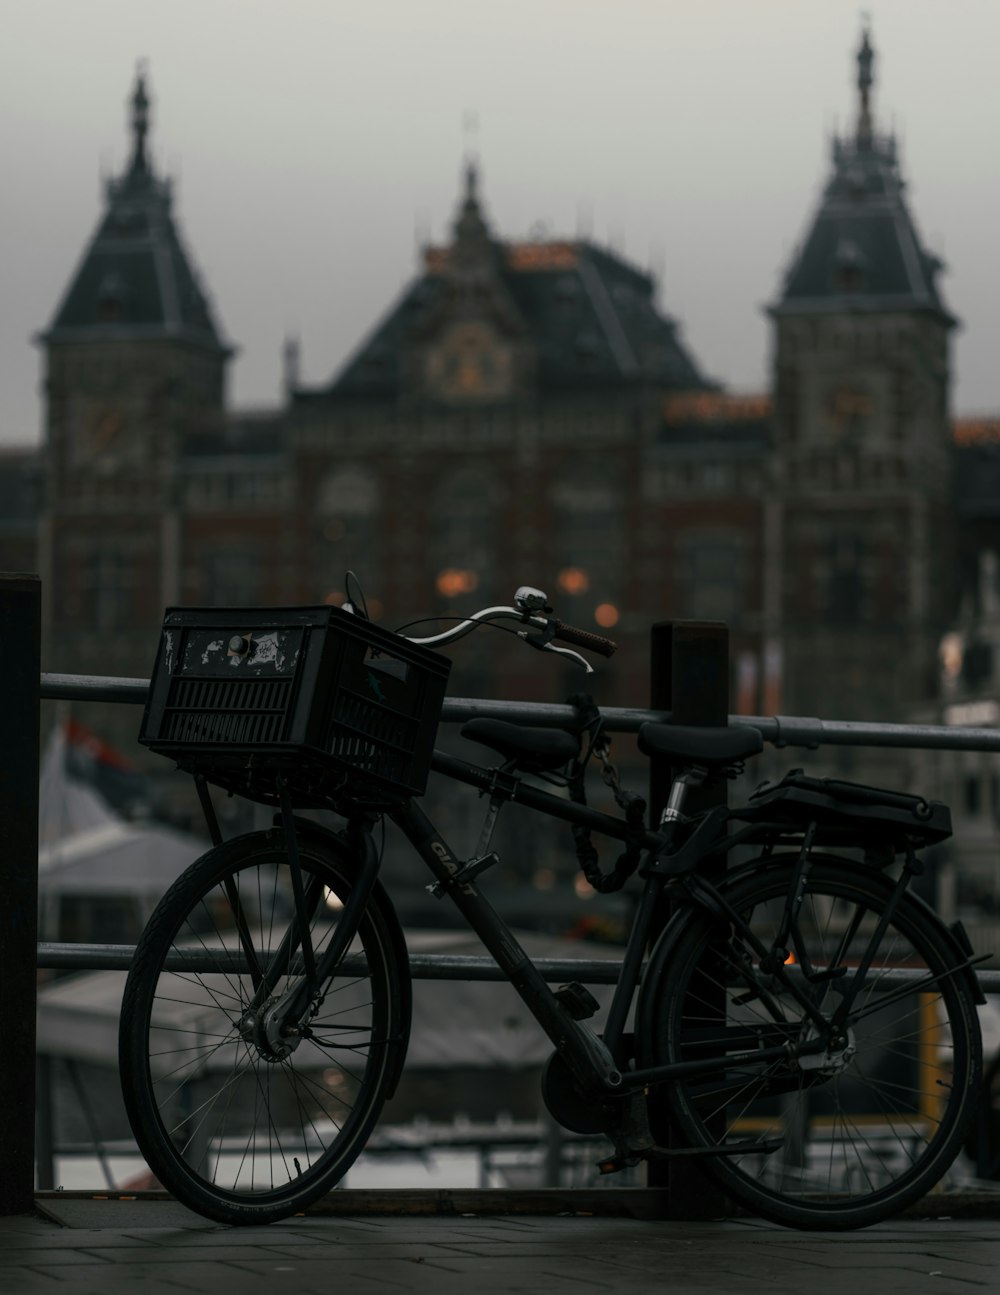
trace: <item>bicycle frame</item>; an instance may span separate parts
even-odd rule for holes
[[[819,1054],[827,1050],[829,1025],[842,1029],[864,978],[860,966],[832,1023],[817,1010],[805,988],[779,964],[771,973],[819,1027],[813,1039],[784,1040],[768,1047],[755,1046],[718,1057],[629,1070],[624,1048],[626,1022],[642,975],[644,958],[655,919],[661,914],[665,887],[673,877],[686,877],[684,900],[724,914],[763,960],[773,952],[760,946],[749,927],[712,882],[695,870],[709,849],[702,836],[712,839],[725,822],[725,811],[711,811],[679,847],[673,851],[674,822],[662,832],[645,831],[643,842],[647,857],[640,871],[645,880],[628,937],[620,974],[601,1037],[567,1010],[528,956],[510,928],[470,879],[461,878],[464,862],[449,845],[416,800],[410,799],[387,811],[432,873],[442,899],[447,894],[500,967],[569,1068],[582,1093],[597,1101],[620,1100],[641,1089],[678,1078],[720,1072],[736,1064]],[[551,794],[506,771],[474,765],[435,750],[431,767],[437,772],[505,801],[515,801],[544,815],[583,825],[613,839],[626,840],[626,821]],[[348,818],[347,833],[363,858],[362,883],[342,917],[338,938],[279,1011],[288,1020],[305,1013],[314,988],[333,974],[352,938],[379,864],[370,830],[372,815],[359,814]],[[287,936],[277,962],[286,962],[302,928],[296,923]],[[908,866],[897,882],[888,912],[893,912],[909,882]],[[745,834],[720,840],[715,848],[727,850]],[[885,919],[871,937],[870,950],[875,948],[885,924]],[[256,991],[265,998],[271,987],[267,975]],[[969,964],[964,960],[954,970],[957,975]]]
[[[416,800],[410,799],[388,813],[424,861],[443,894],[447,894],[506,975],[522,1000],[568,1065],[582,1092],[599,1101],[625,1097],[636,1090],[682,1076],[721,1070],[744,1059],[758,1061],[789,1056],[788,1044],[727,1055],[726,1060],[708,1059],[628,1071],[622,1047],[627,1019],[641,976],[644,956],[671,870],[656,866],[656,858],[669,844],[665,835],[647,830],[643,843],[647,851],[646,881],[635,913],[603,1035],[599,1036],[566,1009],[519,944],[512,930],[471,881],[458,880],[463,864]],[[558,797],[495,769],[485,769],[435,750],[432,767],[452,779],[520,803],[549,816],[583,824],[610,837],[624,841],[627,829],[623,820]],[[339,957],[330,949],[315,970],[320,983],[333,972]],[[822,1037],[795,1047],[798,1055],[824,1051],[827,1045]],[[348,826],[354,837],[370,837],[354,819]],[[338,946],[347,947],[351,930],[349,921]],[[702,878],[698,882],[711,896],[719,893]],[[797,986],[789,985],[792,994],[804,998]],[[744,926],[737,914],[732,915],[738,926]]]

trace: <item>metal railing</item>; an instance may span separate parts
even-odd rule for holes
[[[0,577],[0,678],[24,703],[8,724],[8,751],[0,751],[0,887],[9,886],[6,916],[0,908],[0,972],[8,989],[0,998],[0,1028],[5,1030],[7,1060],[0,1064],[0,1142],[8,1148],[6,1174],[0,1178],[0,1215],[30,1209],[33,1177],[33,1143],[23,1109],[34,1102],[34,1080],[26,1065],[34,1055],[34,968],[127,970],[133,946],[37,943],[37,804],[23,775],[38,758],[38,705],[40,700],[80,700],[142,705],[148,690],[148,680],[45,673],[38,672],[38,590],[29,588],[32,577]],[[605,725],[610,732],[633,733],[646,721],[720,724],[726,713],[716,702],[726,695],[728,640],[725,633],[707,641],[714,672],[705,670],[706,627],[697,627],[687,642],[682,633],[672,643],[667,682],[657,682],[656,656],[663,632],[684,626],[653,626],[653,703],[676,696],[677,708],[602,707]],[[842,746],[989,752],[1000,753],[1000,729],[833,721],[813,717],[729,715],[728,723],[757,728],[766,742],[778,747]],[[568,705],[446,698],[441,721],[456,724],[477,717],[501,718],[528,725],[571,727],[577,713]],[[411,971],[420,979],[505,980],[492,958],[447,955],[411,955]],[[551,981],[616,982],[620,963],[605,959],[542,959],[538,966]],[[979,972],[985,990],[1000,993],[999,970]],[[662,787],[665,770],[651,762],[652,809],[657,810],[656,782]],[[685,680],[684,654],[697,664]],[[28,885],[31,855],[36,862]],[[30,962],[31,982],[22,973]]]
[[[795,746],[813,750],[821,746],[855,746],[881,748],[1000,752],[1000,728],[823,720],[815,717],[729,715],[729,724],[758,728],[764,740],[778,748]],[[442,710],[442,722],[458,723],[479,717],[504,719],[530,726],[573,727],[579,718],[571,706],[564,704],[516,702],[484,699],[445,698]],[[149,684],[147,679],[84,676],[42,673],[39,694],[42,699],[103,701],[144,705]],[[660,709],[601,706],[601,714],[608,732],[636,733],[644,722],[669,722],[674,712]]]

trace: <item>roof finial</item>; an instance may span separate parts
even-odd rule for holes
[[[465,204],[476,204],[478,200],[478,131],[479,123],[478,114],[475,110],[467,109],[463,114],[462,120],[464,152]]]
[[[290,399],[293,394],[300,384],[300,365],[301,353],[299,336],[290,332],[286,334],[283,346],[283,382],[286,399]]]
[[[146,138],[149,127],[149,100],[146,90],[146,60],[138,60],[135,86],[131,101],[131,125],[134,143],[131,168],[132,173],[145,173],[149,170],[146,149]]]
[[[464,198],[466,205],[478,205],[478,161],[474,158],[467,158],[465,165],[465,189]]]
[[[873,82],[873,72],[874,52],[870,42],[870,20],[865,14],[862,41],[857,57],[858,69],[859,109],[857,135],[858,148],[870,147],[873,135],[870,102],[870,93]]]

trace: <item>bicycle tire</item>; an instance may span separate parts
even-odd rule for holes
[[[283,1058],[260,1024],[249,1034],[247,1007],[254,990],[245,952],[235,913],[240,910],[261,968],[278,948],[293,911],[284,836],[278,830],[251,834],[214,848],[192,864],[160,901],[139,941],[123,995],[119,1042],[119,1063],[125,1105],[139,1149],[159,1182],[193,1210],[227,1225],[266,1223],[296,1213],[334,1187],[360,1153],[400,1072],[410,1030],[410,979],[401,930],[384,890],[377,883],[350,951],[363,954],[367,968],[332,978],[306,1036]],[[310,922],[317,957],[336,927],[336,914],[349,893],[356,865],[351,852],[331,834],[299,833],[302,875],[313,901]],[[274,1003],[301,978],[301,956],[286,953],[283,973],[268,1002]],[[189,961],[178,969],[176,957],[186,955]]]
[[[975,1112],[983,1055],[974,993],[967,973],[943,974],[963,961],[955,941],[928,907],[905,892],[886,929],[848,1018],[848,1047],[818,1057],[733,1063],[722,1074],[678,1079],[665,1087],[670,1116],[682,1142],[694,1148],[781,1139],[779,1149],[705,1157],[700,1163],[729,1196],[749,1211],[785,1225],[826,1230],[868,1226],[897,1213],[936,1185],[956,1158]],[[653,957],[654,975],[640,1005],[642,1064],[668,1064],[718,1052],[721,1056],[798,1038],[813,1025],[790,993],[760,970],[760,953],[730,920],[694,907]],[[821,1010],[832,1011],[889,899],[892,887],[883,877],[853,862],[829,857],[813,861],[790,946],[790,971]],[[796,875],[794,865],[780,862],[737,879],[722,891],[767,949]],[[892,989],[906,978],[933,977],[922,992]]]

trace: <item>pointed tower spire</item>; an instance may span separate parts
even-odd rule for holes
[[[870,40],[870,29],[866,23],[862,36],[862,41],[857,55],[859,103],[857,134],[857,144],[859,151],[870,149],[873,139],[873,126],[871,113],[870,94],[874,79],[873,74],[874,52]]]
[[[478,164],[474,158],[466,161],[464,171],[464,193],[453,229],[456,243],[480,242],[489,237],[488,230],[481,208],[478,195],[479,175]]]
[[[145,64],[140,61],[128,101],[132,152],[121,175],[105,181],[106,206],[97,228],[45,338],[49,341],[82,336],[82,330],[98,329],[103,337],[110,329],[118,336],[131,332],[141,338],[174,337],[187,339],[226,357],[231,353],[218,334],[210,305],[173,221],[170,181],[154,174],[147,149],[151,109]]]
[[[146,145],[146,139],[149,127],[149,112],[150,102],[146,88],[146,70],[144,60],[138,63],[134,90],[130,100],[131,112],[131,128],[133,139],[133,152],[129,170],[132,175],[149,173],[149,166]]]

